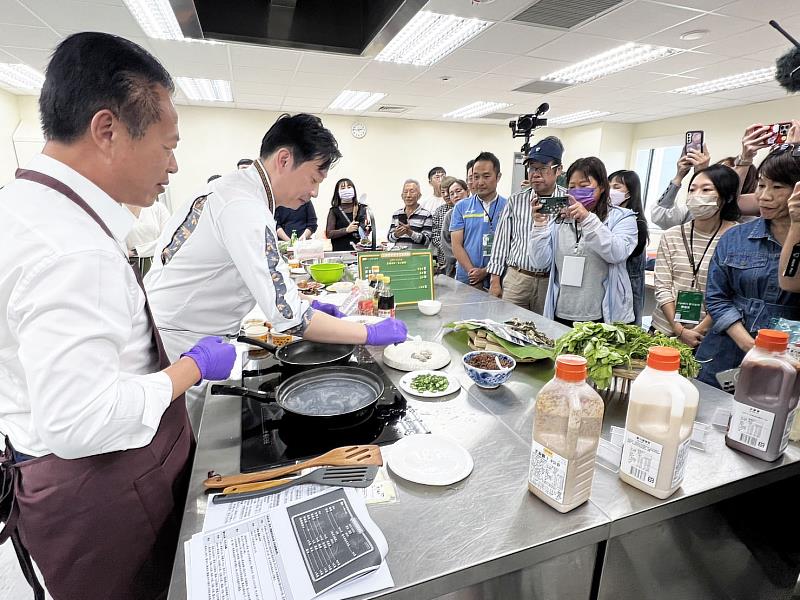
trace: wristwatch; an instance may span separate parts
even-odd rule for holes
[[[753,163],[752,159],[748,160],[745,160],[741,158],[741,154],[734,159],[734,166],[751,166]]]

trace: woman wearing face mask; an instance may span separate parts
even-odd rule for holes
[[[759,329],[769,327],[771,318],[777,317],[800,321],[800,294],[783,291],[779,286],[779,264],[782,246],[786,243],[791,224],[788,202],[795,185],[800,179],[800,144],[785,144],[772,151],[760,165],[756,194],[761,214],[756,220],[731,228],[720,238],[709,267],[706,294],[706,309],[713,320],[712,328],[705,336],[697,351],[697,358],[702,364],[699,380],[718,387],[717,373],[738,367],[746,352],[753,347],[755,335]]]
[[[636,214],[637,232],[637,243],[632,253],[626,262],[626,267],[630,279],[633,296],[634,324],[641,326],[644,305],[645,269],[647,258],[646,251],[649,240],[648,224],[644,215],[641,197],[641,185],[639,177],[634,171],[620,170],[609,175],[611,204],[632,210]]]
[[[721,236],[736,223],[739,216],[738,199],[739,177],[733,169],[722,165],[714,165],[695,173],[690,182],[686,206],[694,216],[692,221],[670,229],[663,233],[659,246],[655,269],[655,294],[657,306],[653,313],[652,328],[668,335],[674,335],[681,341],[694,348],[698,346],[712,326],[712,320],[703,307],[709,263]]]
[[[544,312],[545,316],[570,326],[577,321],[634,322],[634,314],[630,280],[625,264],[638,242],[636,216],[632,210],[611,205],[608,178],[604,164],[596,156],[576,160],[567,171],[569,205],[557,219],[549,220],[547,215],[540,213],[541,205],[532,206],[534,221],[533,242],[531,246],[531,258],[534,268],[551,271]]]
[[[350,179],[343,178],[336,183],[326,224],[326,235],[331,240],[333,251],[348,251],[353,250],[351,243],[357,244],[362,237],[366,237],[371,230],[372,224],[368,222],[367,205],[358,203],[355,185]]]

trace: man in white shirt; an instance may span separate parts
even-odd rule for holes
[[[428,174],[428,180],[432,190],[432,195],[424,198],[420,202],[420,206],[424,209],[428,211],[431,215],[435,213],[436,209],[446,202],[442,197],[441,188],[441,181],[446,175],[445,168],[438,166],[431,168]]]
[[[129,256],[132,260],[136,260],[143,275],[148,272],[151,264],[156,242],[170,216],[170,212],[162,202],[157,201],[148,207],[144,207],[126,205],[127,209],[133,214],[136,219],[132,228],[126,239]]]
[[[279,205],[294,209],[316,196],[330,166],[341,156],[335,139],[318,117],[302,114],[282,115],[263,137],[259,159],[246,169],[234,171],[211,183],[203,194],[174,212],[157,243],[153,265],[145,281],[155,318],[170,356],[175,356],[185,346],[206,335],[236,337],[243,319],[257,304],[276,331],[292,333],[316,342],[384,345],[406,340],[406,328],[401,322],[390,319],[368,326],[333,318],[339,313],[333,306],[302,296],[290,276],[289,268],[278,252],[278,239],[273,212]],[[202,397],[196,388],[188,397],[191,422],[197,423],[202,410]]]
[[[101,33],[81,33],[66,38],[53,53],[39,101],[46,146],[0,193],[0,411],[0,433],[4,438],[4,454],[0,458],[2,541],[11,536],[33,588],[28,550],[38,565],[52,596],[60,600],[151,599],[166,594],[191,463],[193,441],[182,393],[203,378],[227,379],[235,357],[233,346],[205,339],[170,366],[150,316],[144,292],[128,261],[125,240],[134,218],[122,204],[149,207],[178,168],[173,153],[178,141],[177,114],[170,98],[175,86],[166,70],[144,49],[124,39]]]

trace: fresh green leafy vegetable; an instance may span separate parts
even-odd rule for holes
[[[583,322],[575,324],[573,329],[556,341],[555,355],[569,353],[584,356],[587,360],[588,375],[599,389],[608,389],[613,375],[612,371],[614,367],[629,367],[633,359],[646,359],[649,348],[653,346],[666,346],[678,349],[681,355],[681,375],[690,378],[696,377],[701,367],[697,362],[690,347],[677,340],[660,333],[649,334],[639,327],[634,325]]]
[[[413,378],[409,386],[414,390],[421,393],[430,392],[441,392],[447,389],[449,385],[449,381],[447,377],[438,375],[427,374],[423,375],[419,375]]]

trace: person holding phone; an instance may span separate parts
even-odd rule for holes
[[[691,215],[685,206],[676,204],[676,200],[684,180],[690,171],[698,172],[708,167],[710,163],[710,156],[707,146],[704,145],[701,151],[691,149],[680,157],[677,162],[675,175],[651,211],[651,220],[653,224],[664,230],[680,225],[691,220]]]
[[[433,221],[431,213],[419,205],[421,195],[420,184],[415,180],[409,179],[404,182],[401,196],[405,206],[393,213],[388,235],[388,241],[418,249],[425,249],[431,244]]]
[[[567,190],[556,183],[562,169],[563,145],[557,137],[549,136],[534,144],[526,160],[528,175],[529,187],[511,196],[499,219],[497,237],[487,269],[491,275],[489,293],[539,314],[543,312],[548,286],[549,270],[534,269],[530,259],[530,245],[533,226],[530,208],[532,199],[538,199],[540,204],[551,198],[566,198]]]
[[[667,230],[661,236],[655,268],[655,295],[657,305],[652,316],[652,325],[654,329],[679,340],[694,348],[698,346],[712,326],[711,316],[706,314],[704,301],[708,268],[720,237],[729,229],[735,226],[740,215],[737,202],[739,181],[737,175],[731,168],[721,165],[713,165],[695,174],[690,182],[687,204],[695,217],[689,222]]]
[[[326,235],[331,241],[333,251],[349,251],[353,249],[352,244],[357,244],[364,237],[371,233],[372,223],[369,222],[367,205],[359,202],[355,185],[350,178],[342,178],[336,182],[326,223]]]
[[[795,184],[793,192],[787,201],[790,219],[790,228],[782,250],[779,269],[780,276],[779,280],[781,288],[787,291],[796,293],[800,292],[800,181]]]
[[[773,317],[800,320],[800,294],[784,291],[778,285],[781,253],[788,240],[792,222],[789,211],[789,201],[800,178],[800,144],[784,144],[771,152],[759,166],[759,180],[756,195],[762,216],[755,220],[730,228],[720,239],[709,266],[707,287],[705,299],[707,311],[713,320],[713,325],[702,341],[697,351],[697,359],[703,365],[698,379],[718,388],[717,373],[738,367],[744,356],[754,346],[754,337],[759,329],[769,327]]]
[[[638,236],[635,212],[628,209],[612,205],[610,201],[610,188],[605,165],[598,157],[578,158],[567,171],[569,205],[559,218],[551,220],[540,212],[541,206],[537,199],[533,199],[532,211],[534,224],[530,258],[534,268],[550,271],[548,291],[543,315],[569,326],[578,321],[615,322],[631,323],[635,319],[630,281],[625,263],[637,244]]]

